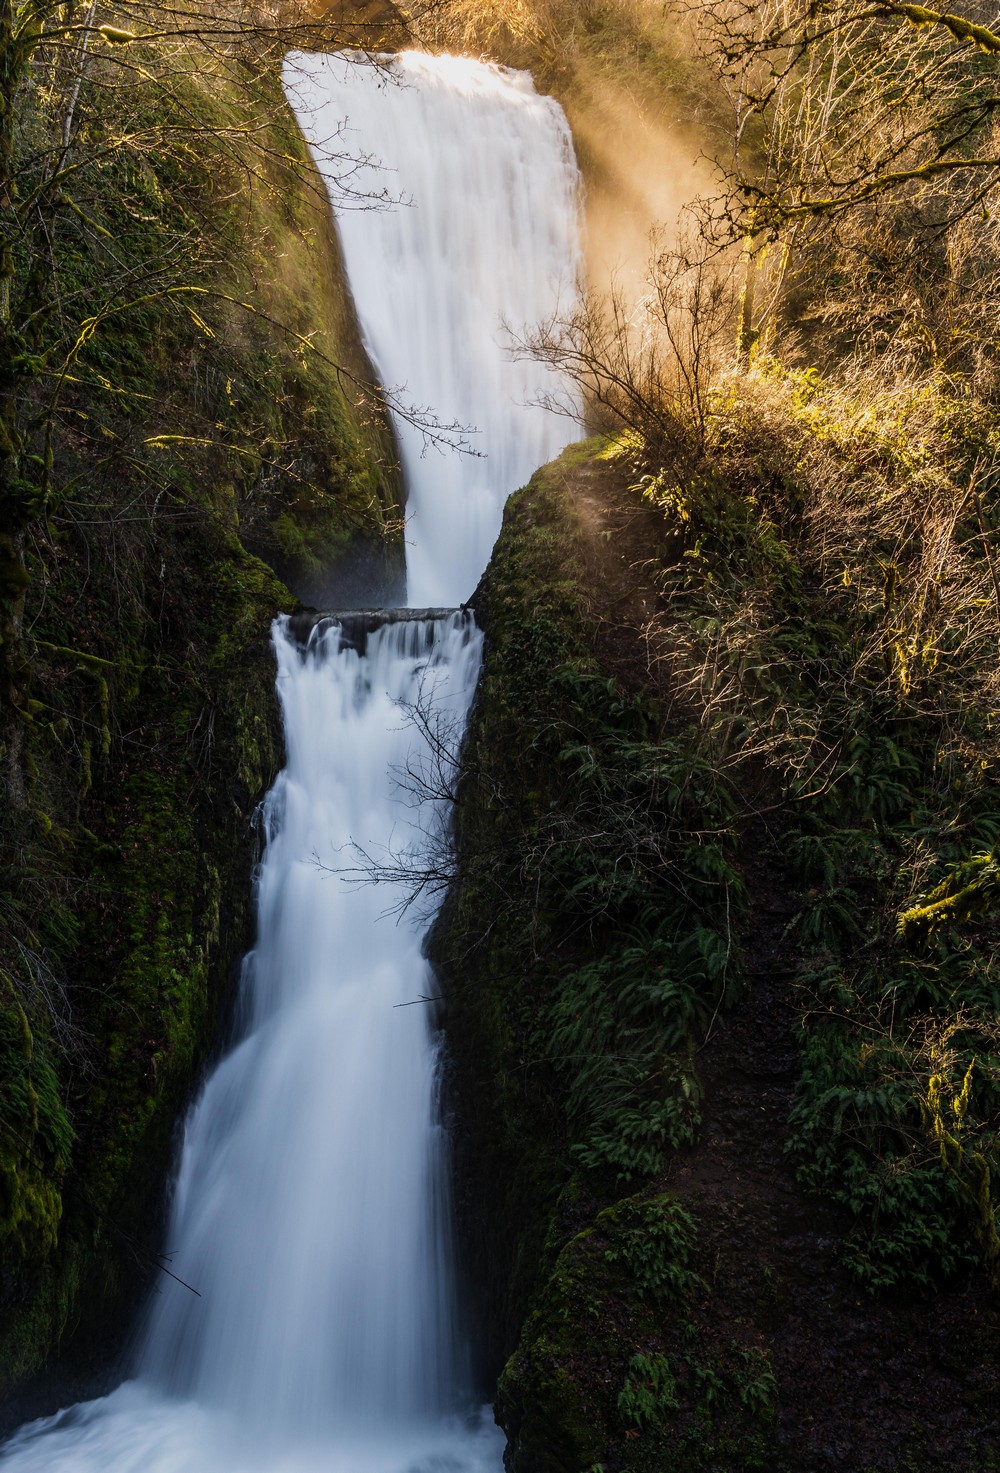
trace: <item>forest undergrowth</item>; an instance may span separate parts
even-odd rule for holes
[[[802,1076],[787,1143],[802,1182],[847,1206],[854,1221],[844,1251],[852,1268],[870,1288],[943,1282],[977,1257],[993,1281],[996,1252],[997,1040],[996,918],[998,609],[989,529],[995,501],[983,465],[994,436],[987,407],[960,397],[938,375],[883,363],[840,382],[760,356],[712,402],[706,443],[712,472],[688,497],[655,475],[644,487],[684,529],[686,566],[664,576],[669,612],[651,621],[646,633],[668,687],[687,693],[699,712],[700,751],[749,816],[766,807],[785,854],[794,909],[786,933],[802,1020]]]
[[[514,1467],[688,1467],[809,1466],[801,1420],[772,1440],[784,1388],[768,1382],[767,1334],[707,1350],[692,1327],[715,1270],[687,1244],[695,1274],[667,1314],[634,1268],[624,1273],[615,1203],[671,1216],[662,1186],[700,1132],[702,1053],[765,961],[793,1015],[799,1067],[774,1166],[834,1213],[838,1259],[855,1293],[886,1310],[954,1294],[994,1315],[1000,1244],[1000,1052],[997,943],[1000,894],[1000,516],[995,111],[999,42],[986,15],[950,16],[902,6],[622,6],[620,51],[610,6],[493,7],[490,37],[505,59],[529,53],[533,27],[564,69],[658,67],[677,97],[700,87],[718,172],[694,208],[652,235],[644,288],[601,291],[518,346],[572,375],[588,394],[590,424],[610,438],[568,453],[517,501],[478,600],[489,643],[458,810],[459,886],[440,928],[450,1027],[478,1060],[487,1086],[456,1061],[455,1097],[487,1159],[460,1159],[470,1256],[498,1325],[494,1354],[510,1356],[499,1394]],[[877,1467],[985,1466],[986,1433],[971,1448],[923,1443],[910,1410],[909,1432],[887,1434]],[[593,522],[589,478],[617,510]],[[478,37],[476,6],[464,5],[459,20]],[[780,930],[760,940],[762,902]],[[855,1467],[847,1439],[829,1466]]]
[[[736,144],[718,195],[696,205],[676,242],[656,242],[645,299],[636,310],[616,295],[586,305],[574,321],[545,328],[529,347],[574,373],[590,390],[596,419],[626,425],[633,439],[637,493],[662,509],[673,537],[667,564],[648,563],[661,605],[642,631],[661,692],[698,719],[697,757],[736,807],[765,805],[775,813],[797,910],[787,926],[802,1020],[802,1077],[788,1142],[802,1181],[849,1207],[855,1224],[844,1252],[870,1287],[942,1280],[977,1256],[996,1288],[998,1124],[997,984],[1000,577],[996,187],[991,99],[996,96],[997,39],[892,10],[879,20],[840,4],[824,8],[825,30],[805,7],[700,11],[702,64],[714,63],[735,112]]]

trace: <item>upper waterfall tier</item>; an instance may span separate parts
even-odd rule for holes
[[[472,455],[431,446],[419,425],[394,416],[406,485],[408,601],[414,606],[456,605],[470,597],[488,561],[507,495],[578,435],[581,409],[578,390],[532,359],[514,357],[513,342],[538,324],[570,311],[578,298],[578,177],[568,125],[558,104],[537,94],[529,75],[461,58],[411,52],[381,59],[381,70],[342,57],[293,52],[284,63],[283,83],[333,198],[348,274],[368,351],[383,385],[430,419],[463,427]],[[350,174],[351,200],[344,198],[345,153],[362,159]],[[556,398],[564,413],[542,406]]]

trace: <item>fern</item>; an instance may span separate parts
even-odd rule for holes
[[[636,1354],[630,1359],[628,1375],[617,1400],[618,1410],[624,1421],[635,1427],[642,1428],[660,1425],[669,1414],[678,1410],[680,1405],[677,1395],[677,1384],[667,1356]]]

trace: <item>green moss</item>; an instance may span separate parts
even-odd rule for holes
[[[139,141],[88,155],[89,143],[122,133],[121,93],[84,81],[79,100],[79,156],[55,243],[68,343],[40,344],[60,363],[76,337],[72,312],[95,315],[58,398],[48,446],[24,463],[40,482],[23,506],[45,522],[17,553],[26,634],[4,658],[27,688],[20,717],[0,712],[4,786],[0,791],[0,1229],[5,1271],[0,1291],[0,1390],[6,1392],[71,1341],[85,1360],[107,1349],[146,1278],[176,1120],[230,1004],[236,959],[249,939],[254,806],[275,775],[281,744],[268,633],[274,614],[294,601],[252,545],[293,574],[362,550],[391,573],[401,559],[397,477],[387,421],[363,389],[368,374],[323,197],[273,68],[199,53],[195,42],[183,54],[144,46],[124,130]],[[23,122],[38,143],[60,123],[37,88]],[[30,306],[32,261],[19,245],[13,311]],[[122,259],[153,284],[130,299],[114,286]],[[26,425],[39,410],[29,375],[18,411]],[[172,250],[181,278],[160,277]],[[59,315],[49,313],[44,330],[59,337]],[[89,226],[72,205],[85,193]],[[22,1023],[32,1050],[22,1057]]]
[[[73,1029],[86,1039],[86,1069],[48,1045],[63,1081],[48,1064],[34,1087],[38,1119],[35,1152],[48,1148],[40,1178],[23,1158],[4,1165],[11,1182],[2,1232],[17,1233],[24,1249],[19,1291],[0,1318],[7,1385],[37,1365],[71,1327],[91,1325],[99,1313],[110,1335],[135,1286],[171,1149],[173,1125],[226,1006],[235,959],[247,935],[252,847],[248,826],[250,808],[274,775],[280,749],[267,630],[277,604],[287,597],[272,575],[230,539],[201,549],[189,576],[201,587],[188,642],[178,650],[161,645],[152,661],[134,648],[130,676],[111,695],[114,717],[132,730],[132,747],[99,758],[93,791],[85,795],[88,824],[60,829],[59,848],[77,854],[88,883],[71,910],[62,905],[47,914],[48,955],[57,941],[74,971]],[[78,1142],[57,1133],[48,1118],[58,1105],[57,1125],[67,1120],[60,1095],[67,1093]],[[67,1209],[60,1223],[58,1179],[66,1167]],[[47,781],[50,765],[42,760],[38,781]],[[115,670],[129,657],[120,647]]]
[[[508,1461],[513,1473],[542,1468],[567,1473],[599,1463],[652,1473],[665,1467],[689,1473],[777,1466],[766,1460],[767,1430],[776,1418],[777,1386],[767,1346],[743,1337],[740,1328],[714,1324],[715,1309],[693,1215],[670,1195],[628,1197],[598,1212],[589,1226],[564,1244],[544,1285],[536,1294],[518,1346],[505,1367],[498,1387],[497,1414],[510,1439]]]
[[[10,1265],[35,1264],[48,1258],[56,1246],[62,1210],[61,1195],[57,1187],[33,1162],[25,1149],[19,1149],[15,1138],[5,1131],[7,1138],[0,1142],[0,1247],[5,1263]]]
[[[918,904],[907,909],[898,919],[897,933],[903,942],[912,944],[944,930],[983,915],[995,907],[1000,897],[1000,858],[995,851],[978,855],[953,867],[947,877]]]

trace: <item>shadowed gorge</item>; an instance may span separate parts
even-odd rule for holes
[[[0,1],[0,362],[0,1380],[9,1394],[0,1464],[22,1473],[398,1473],[977,1473],[1000,1466],[1000,473],[999,37],[989,14],[827,0],[497,0],[179,13],[134,0]]]
[[[256,887],[257,942],[243,969],[234,1043],[213,1070],[187,1120],[168,1226],[170,1277],[151,1301],[130,1379],[107,1397],[22,1428],[0,1455],[10,1468],[157,1468],[258,1467],[431,1468],[442,1458],[472,1473],[499,1463],[497,1435],[479,1424],[454,1276],[446,1154],[437,1104],[437,1043],[426,1008],[434,987],[421,951],[425,922],[395,915],[406,903],[406,886],[358,883],[359,861],[419,852],[445,839],[449,780],[421,803],[406,778],[456,758],[478,668],[481,641],[470,613],[405,617],[391,608],[385,620],[318,620],[299,644],[285,619],[274,630],[287,762],[264,807],[264,850]],[[348,106],[361,135],[410,200],[405,214],[369,209],[343,228],[348,268],[371,358],[384,369],[394,351],[419,402],[460,397],[483,442],[461,497],[407,440],[426,444],[426,429],[397,420],[408,490],[410,599],[457,602],[471,592],[495,535],[505,494],[534,461],[559,449],[574,425],[531,404],[544,372],[535,362],[507,363],[500,341],[503,315],[542,316],[575,293],[577,172],[559,108],[536,95],[528,77],[464,60],[405,53],[369,72],[351,60],[292,55],[285,79],[324,167],[327,140]],[[391,99],[411,116],[402,130],[385,105],[364,112],[365,95],[380,101],[387,74],[397,85]],[[517,225],[517,266],[511,237],[477,229],[488,209]],[[388,315],[378,316],[392,262],[402,287]],[[470,120],[464,137],[454,132],[456,114]],[[455,228],[458,206],[468,211],[465,230]]]

